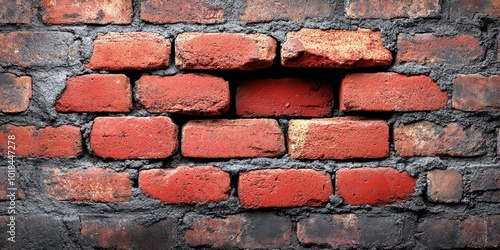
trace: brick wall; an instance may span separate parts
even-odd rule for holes
[[[55,0],[0,0],[0,244],[2,249],[185,249],[197,248],[250,249],[386,248],[391,249],[500,248],[500,0],[425,0],[345,0],[271,0],[204,1],[120,0],[101,1]]]

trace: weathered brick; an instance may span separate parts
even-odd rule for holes
[[[200,0],[191,0],[187,1],[183,0],[171,0],[167,1],[159,0],[145,0],[141,2],[141,19],[144,21],[157,24],[174,23],[197,23],[208,24],[221,23],[225,22],[225,13],[224,9],[216,7],[209,2]]]
[[[459,238],[457,243],[459,247],[480,248],[485,246],[486,242],[487,232],[487,227],[486,220],[477,216],[469,216],[468,218],[460,222],[461,229]]]
[[[456,202],[460,202],[462,195],[462,174],[457,170],[453,168],[450,168],[446,170],[440,170],[438,169],[427,172],[427,196],[431,201],[451,203]]]
[[[177,224],[175,219],[168,217],[147,225],[141,224],[136,220],[136,216],[128,215],[80,215],[81,225],[81,233],[85,241],[94,248],[105,249],[176,249],[177,239]]]
[[[139,102],[138,106],[145,109],[149,112],[154,113],[168,112],[173,113],[200,115],[219,115],[229,111],[230,97],[229,83],[222,78],[214,76],[199,74],[183,74],[185,75],[165,76],[156,76],[144,75],[137,81],[135,95]]]
[[[443,127],[431,122],[425,121],[400,125],[394,129],[394,135],[396,155],[402,157],[425,156],[436,156],[440,155],[455,156],[475,156],[484,154],[486,146],[484,136],[481,130],[474,126],[467,128],[463,127],[457,123],[451,123]]]
[[[182,129],[182,155],[186,157],[201,158],[234,158],[257,157],[277,157],[285,154],[284,135],[276,120],[268,119],[249,119],[227,120],[224,119],[220,120],[193,120],[188,122]]]
[[[33,8],[31,1],[21,0],[0,0],[0,24],[31,24],[31,15]]]
[[[409,18],[434,17],[439,16],[441,8],[439,0],[373,0],[347,0],[345,7],[346,15],[350,18],[372,18],[376,19],[380,18],[385,19],[406,17]]]
[[[57,200],[105,202],[121,202],[128,201],[132,194],[132,182],[129,177],[129,174],[125,172],[119,173],[113,170],[92,167],[90,168],[79,168],[65,169],[44,167],[42,176],[43,190],[44,194]]]
[[[487,217],[486,218],[486,226],[487,230],[486,235],[486,242],[485,247],[488,248],[499,248],[500,246],[500,215],[492,215]]]
[[[486,77],[479,74],[474,74],[470,75],[458,75],[453,81],[453,95],[452,102],[453,108],[468,111],[500,111],[500,76],[494,76]]]
[[[468,35],[460,35],[453,37],[442,36],[442,37],[426,33],[413,35],[405,34],[399,34],[397,42],[397,51],[396,62],[401,63],[413,62],[415,63],[433,65],[441,64],[448,65],[462,65],[475,63],[482,59],[484,54],[484,50],[481,46],[478,38]]]
[[[24,191],[19,187],[20,180],[20,176],[18,171],[12,167],[13,166],[9,163],[10,159],[8,158],[4,160],[7,164],[7,167],[0,167],[0,201],[8,201],[10,206],[10,201],[22,198],[25,196]],[[14,160],[14,166],[16,164]]]
[[[17,157],[27,157],[34,158],[41,157],[45,158],[74,157],[79,156],[82,152],[82,144],[80,128],[78,127],[68,125],[64,125],[57,127],[47,127],[38,129],[34,126],[17,126],[8,124],[0,127],[0,155],[6,156],[8,153],[7,144],[7,137],[10,135],[14,135],[16,145],[23,145],[16,147],[15,153]]]
[[[23,67],[30,67],[34,66],[49,67],[65,66],[72,65],[76,57],[78,52],[74,44],[74,37],[71,33],[63,32],[40,32],[16,31],[8,33],[0,33],[0,44],[3,44],[0,48],[0,66],[7,65],[15,65]]]
[[[346,169],[341,169],[336,172],[335,191],[337,195],[341,197],[345,203],[352,205],[359,205],[366,204],[378,206],[394,203],[406,201],[411,199],[416,185],[416,178],[411,177],[407,172],[399,172],[392,168],[381,167],[377,168],[368,168]]]
[[[291,116],[318,117],[329,116],[331,113],[333,98],[333,87],[329,82],[308,79],[288,78],[282,79],[263,79],[242,81],[238,83],[236,98],[236,111],[237,115],[248,117],[257,116]]]
[[[450,20],[456,20],[461,18],[472,19],[476,15],[485,15],[496,19],[500,18],[500,2],[497,0],[452,0],[450,7]]]
[[[44,22],[48,24],[62,24],[66,25],[71,24],[130,24],[132,21],[133,9],[132,4],[132,0],[115,0],[111,1],[91,0],[82,1],[78,0],[44,0],[42,3],[45,11],[42,17]]]
[[[6,113],[13,113],[22,112],[28,109],[31,97],[32,97],[32,80],[30,76],[25,76],[17,77],[16,75],[8,73],[0,73],[0,111]]]
[[[95,119],[90,135],[90,146],[95,154],[103,158],[124,159],[152,159],[167,158],[177,151],[178,143],[177,138],[178,132],[178,128],[169,117],[99,117]]]
[[[246,248],[244,249],[267,248],[287,248],[291,243],[291,236],[292,222],[286,217],[277,216],[269,213],[246,213],[248,214],[230,215],[225,218],[200,217],[194,218],[190,229],[186,230],[185,237],[187,244],[194,247],[207,247],[219,249]]]
[[[106,34],[100,33],[94,41],[94,48],[90,61],[85,67],[95,70],[135,70],[168,67],[171,47],[169,40],[159,34],[146,32],[139,32],[121,33],[111,32]]]
[[[341,83],[339,100],[341,111],[349,111],[353,110],[362,111],[396,111],[400,112],[411,111],[416,111],[437,110],[446,106],[448,96],[446,91],[441,91],[438,85],[432,79],[425,75],[411,76],[388,72],[382,73],[367,73],[349,74],[345,76]]]
[[[460,236],[459,227],[458,221],[454,220],[447,219],[441,218],[424,218],[419,221],[417,229],[417,241],[421,244],[423,248],[434,249],[443,249],[456,248],[457,246],[458,237]]]
[[[487,168],[485,169],[481,169],[475,170],[469,178],[470,180],[470,187],[468,192],[473,194],[473,199],[478,201],[487,202],[500,202],[500,168]]]
[[[281,53],[281,61],[284,67],[304,67],[327,68],[357,68],[377,66],[387,66],[391,64],[392,60],[391,52],[383,46],[381,38],[380,32],[373,31],[365,29],[351,30],[325,30],[304,28],[298,31],[293,31],[288,33],[286,42],[282,44]]]
[[[202,202],[217,202],[229,199],[230,183],[230,178],[228,173],[223,171],[219,168],[211,166],[206,166],[192,167],[182,166],[174,169],[154,169],[141,171],[139,175],[139,186],[147,195],[160,200],[165,203],[174,204],[190,204]]]
[[[384,121],[372,120],[367,120],[357,117],[339,117],[337,118],[302,120],[292,120],[289,122],[288,139],[288,152],[291,158],[300,159],[341,159],[364,158],[380,158],[387,157],[389,153],[389,130],[388,126]]]
[[[102,74],[91,74],[89,75],[75,76],[67,78],[65,89],[55,104],[56,110],[60,112],[129,112],[132,107],[131,85],[128,77],[121,74],[112,74],[106,75]]]
[[[251,23],[262,22],[267,22],[277,20],[288,20],[299,21],[305,19],[319,17],[329,17],[333,10],[332,7],[334,5],[334,1],[330,0],[325,1],[319,0],[296,0],[292,1],[288,0],[275,0],[271,1],[263,0],[246,0],[246,7],[244,13],[240,16],[241,20]]]
[[[175,41],[175,62],[177,67],[181,69],[223,70],[254,70],[271,66],[276,55],[277,43],[275,39],[269,36],[262,34],[224,33],[208,33],[186,32],[178,35]]]
[[[286,170],[280,169],[268,169],[266,170],[258,170],[240,173],[238,187],[238,193],[242,206],[246,208],[286,207],[301,206],[324,206],[329,200],[329,196],[333,194],[333,188],[329,173],[328,175],[321,172],[309,169],[290,169]]]

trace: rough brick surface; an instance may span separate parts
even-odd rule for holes
[[[387,157],[389,153],[389,129],[387,124],[383,121],[371,120],[366,120],[356,117],[343,117],[339,118],[318,119],[306,120],[292,120],[289,122],[288,139],[288,152],[291,158],[300,159],[340,159],[363,158],[380,158]]]
[[[27,76],[23,76],[17,77],[16,75],[8,73],[0,74],[0,111],[6,113],[11,113],[22,112],[28,109],[29,103],[32,96],[32,81],[31,77]]]
[[[337,195],[341,197],[346,204],[355,205],[369,204],[377,206],[410,200],[414,191],[416,184],[416,178],[411,177],[407,172],[399,172],[392,168],[379,167],[377,168],[340,169],[336,172],[335,191]]]
[[[417,235],[417,239],[419,243],[429,248],[437,249],[450,248],[456,247],[456,242],[459,236],[458,221],[451,220],[442,218],[424,218],[419,221],[417,230],[420,234]]]
[[[298,31],[292,31],[287,34],[286,42],[282,44],[281,53],[281,61],[284,67],[305,67],[328,68],[356,68],[378,66],[386,66],[391,64],[392,58],[391,52],[383,46],[380,33],[366,29],[350,30],[325,30],[304,28]]]
[[[470,186],[468,192],[472,194],[474,200],[482,202],[500,202],[500,168],[488,168],[474,171],[470,178]]]
[[[258,170],[240,173],[238,188],[238,193],[242,206],[246,208],[282,207],[305,206],[324,206],[329,200],[329,196],[333,194],[333,189],[330,175],[317,171],[309,169],[291,169],[287,170],[279,169],[271,169],[267,170]]]
[[[380,18],[384,19],[406,17],[412,18],[429,17],[434,17],[440,15],[440,0],[409,0],[404,1],[400,0],[348,0],[345,7],[346,15],[350,18]]]
[[[211,166],[207,166],[189,167],[183,166],[172,169],[154,169],[141,171],[139,177],[139,186],[147,195],[160,200],[165,203],[176,204],[189,204],[201,202],[217,202],[229,199],[230,183],[230,178],[228,173],[223,171],[219,168]]]
[[[94,168],[78,168],[68,169],[52,168],[44,167],[42,177],[44,194],[57,200],[83,201],[104,202],[121,202],[128,201],[132,194],[132,182],[129,177],[129,174],[124,172],[120,173],[110,169]]]
[[[212,4],[206,1],[200,0],[171,0],[167,1],[159,0],[145,0],[141,2],[141,19],[144,21],[157,24],[172,23],[196,23],[209,24],[226,22],[225,21],[224,15],[225,13],[224,9],[216,7]]]
[[[64,125],[57,127],[47,127],[38,129],[33,126],[16,126],[8,124],[0,127],[0,155],[7,156],[7,137],[10,135],[14,135],[16,145],[24,145],[22,146],[16,147],[15,154],[19,157],[27,157],[34,158],[41,157],[45,158],[74,157],[79,156],[82,152],[82,144],[80,128],[78,127],[68,125]]]
[[[12,199],[19,199],[25,196],[24,190],[19,187],[20,180],[20,176],[18,170],[13,170],[12,165],[8,163],[10,159],[8,157],[5,161],[7,162],[7,167],[0,167],[0,201],[12,201]],[[14,165],[15,167],[15,160]]]
[[[238,83],[236,95],[236,111],[237,115],[249,117],[256,116],[293,116],[318,117],[329,116],[331,113],[333,98],[333,88],[330,83],[322,81],[293,78],[286,78],[282,79],[262,79],[242,81]]]
[[[453,81],[453,97],[452,102],[453,108],[468,111],[500,111],[500,76],[497,75],[488,77],[483,76],[479,74],[473,74],[471,75],[458,75]]]
[[[500,18],[500,2],[497,0],[452,0],[450,8],[450,19],[453,20],[462,19],[460,18],[471,19],[477,15],[481,16],[485,15],[489,17],[496,18]]]
[[[208,33],[186,32],[178,35],[175,41],[175,62],[177,67],[181,69],[223,70],[254,70],[271,66],[276,55],[277,43],[275,39],[269,36],[261,34],[225,33]]]
[[[124,215],[118,215],[80,215],[81,225],[81,233],[85,241],[93,247],[101,249],[103,248],[108,249],[175,249],[177,242],[177,230],[176,232],[177,222],[173,219],[168,217],[164,219],[158,220],[149,225],[144,225],[137,221],[136,216]]]
[[[429,200],[439,202],[453,203],[454,202],[460,202],[462,195],[462,174],[457,170],[453,168],[448,168],[450,169],[442,170],[437,169],[427,172],[427,196]]]
[[[219,115],[229,111],[230,97],[229,83],[222,78],[214,76],[197,74],[184,74],[186,75],[164,76],[166,77],[156,76],[144,75],[137,81],[135,95],[139,102],[138,106],[145,109],[149,112],[154,113],[168,112],[173,113],[200,115]]]
[[[95,119],[90,135],[90,145],[95,154],[103,158],[124,159],[153,159],[166,158],[172,155],[177,150],[178,144],[177,138],[178,132],[178,128],[169,117],[99,117]]]
[[[256,157],[277,157],[285,154],[284,136],[276,120],[268,119],[250,119],[228,120],[193,120],[188,122],[182,129],[182,155],[186,157],[201,158],[233,158]]]
[[[353,110],[362,111],[396,111],[400,112],[409,111],[414,111],[437,110],[445,107],[448,97],[446,91],[441,91],[438,86],[432,79],[425,75],[413,76],[407,76],[400,74],[387,72],[389,73],[368,73],[348,74],[342,81],[340,89],[340,111],[347,111]]]
[[[71,33],[63,32],[41,32],[15,31],[17,32],[4,33],[0,33],[0,44],[3,44],[0,48],[0,66],[7,65],[17,65],[23,67],[29,67],[40,66],[47,67],[68,66],[74,64],[72,62],[77,54],[77,50],[75,46],[72,45],[74,41],[74,37]]]
[[[457,156],[475,156],[484,154],[486,146],[485,139],[482,131],[478,128],[474,126],[466,128],[456,123],[451,123],[443,127],[431,122],[424,121],[414,123],[401,125],[394,129],[395,150],[397,155],[402,157],[425,156],[436,156],[440,155]]]
[[[460,35],[453,37],[440,37],[428,33],[424,34],[417,34],[413,35],[405,34],[399,34],[397,42],[397,48],[398,52],[395,60],[399,63],[416,62],[414,63],[434,65],[438,64],[451,65],[457,65],[471,64],[480,60],[484,54],[484,50],[481,46],[478,38],[468,35]]]
[[[33,7],[31,1],[21,0],[0,0],[0,24],[27,24],[31,23],[31,15]]]
[[[135,70],[168,67],[171,47],[170,42],[167,38],[155,33],[143,32],[139,32],[121,33],[112,32],[105,34],[100,33],[94,41],[94,47],[91,59],[86,67],[96,70],[100,69],[107,70]]]
[[[106,75],[102,74],[91,74],[89,75],[75,76],[67,78],[65,89],[55,104],[57,111],[62,112],[129,112],[132,107],[131,85],[128,77],[121,74],[112,74]]]
[[[326,1],[322,0],[296,0],[292,1],[288,0],[275,0],[271,1],[263,0],[247,0],[245,10],[241,17],[243,21],[252,23],[259,22],[265,22],[279,20],[288,20],[299,21],[303,19],[318,17],[328,17],[332,12],[333,1],[329,0]]]
[[[267,213],[246,213],[248,214],[230,215],[225,218],[221,218],[199,217],[194,219],[190,229],[186,230],[185,237],[187,244],[194,247],[201,247],[201,246],[219,249],[224,249],[243,248],[248,249],[263,248],[267,249],[274,248],[285,248],[289,246],[291,242],[291,237],[292,222],[287,217],[283,217]]]
[[[90,24],[131,24],[133,12],[132,5],[132,0],[115,0],[111,1],[91,0],[84,1],[76,0],[44,0],[42,3],[45,10],[44,14],[42,17],[44,22],[50,24],[77,24],[81,23]]]

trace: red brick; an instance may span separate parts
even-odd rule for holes
[[[460,202],[462,195],[462,174],[457,170],[453,168],[450,168],[446,170],[440,170],[438,169],[427,172],[427,195],[430,201],[451,203],[456,202]]]
[[[93,74],[87,75],[69,77],[66,82],[66,88],[55,104],[57,111],[62,112],[130,112],[132,107],[131,88],[129,78],[121,74],[111,74],[107,75]]]
[[[298,159],[341,159],[364,158],[381,158],[389,156],[389,127],[384,121],[372,120],[367,120],[357,117],[339,117],[337,118],[302,120],[292,120],[289,122],[288,139],[288,152],[291,158]]]
[[[456,248],[460,232],[459,231],[459,225],[458,221],[454,220],[447,219],[441,218],[425,218],[419,221],[417,231],[417,240],[423,247],[421,248],[434,249],[443,249]]]
[[[428,33],[424,34],[417,34],[413,35],[405,34],[398,35],[397,46],[397,52],[396,62],[401,63],[414,62],[414,63],[434,65],[438,64],[453,65],[458,65],[471,64],[477,62],[482,59],[484,52],[483,48],[481,47],[479,39],[475,37],[467,35],[461,35],[453,37],[446,36],[440,37]]]
[[[416,111],[437,110],[446,106],[448,96],[446,91],[441,91],[438,85],[432,79],[425,75],[411,76],[388,72],[382,73],[370,73],[348,74],[342,81],[340,89],[340,111],[347,111],[353,110],[362,111],[396,111],[400,112],[411,111]]]
[[[286,170],[280,169],[270,169],[266,170],[258,170],[247,172],[241,172],[239,178],[238,193],[242,206],[246,208],[286,207],[303,206],[324,206],[329,200],[329,196],[333,194],[333,188],[329,173],[328,175],[321,172],[309,169],[290,169]]]
[[[157,24],[174,23],[198,23],[207,24],[222,23],[226,21],[224,17],[225,13],[224,9],[216,7],[212,4],[206,1],[198,0],[171,0],[167,1],[157,0],[145,0],[141,2],[141,19],[144,21]]]
[[[155,220],[152,224],[142,224],[137,220],[137,216],[116,214],[114,215],[81,215],[80,220],[82,225],[80,232],[87,244],[93,248],[104,249],[175,249],[177,242],[177,222],[173,219],[168,217],[164,219]]]
[[[288,20],[299,21],[305,19],[319,17],[328,17],[333,11],[332,7],[335,3],[330,0],[325,1],[319,0],[297,0],[293,1],[287,0],[275,0],[271,1],[261,0],[246,0],[246,7],[244,13],[240,16],[241,20],[251,23],[262,22],[266,22],[278,20]]]
[[[495,76],[485,77],[479,74],[474,74],[470,75],[458,75],[453,81],[453,98],[452,100],[453,108],[468,111],[500,111],[500,76]]]
[[[256,116],[280,116],[284,115],[289,116],[320,117],[329,116],[331,113],[333,98],[333,88],[331,84],[327,82],[307,79],[287,78],[283,79],[266,79],[250,80],[239,82],[236,97],[236,109],[237,115],[249,117]]]
[[[283,217],[267,213],[250,213],[246,214],[230,215],[225,218],[199,217],[194,219],[190,229],[186,230],[185,236],[185,240],[188,245],[194,247],[207,247],[219,249],[226,249],[241,248],[248,249],[263,248],[267,249],[274,248],[287,248],[291,243],[291,236],[292,222],[287,217]]]
[[[500,246],[500,215],[492,215],[487,217],[486,218],[486,226],[487,230],[486,235],[486,242],[485,247],[488,248],[499,248]]]
[[[481,15],[485,15],[496,19],[500,18],[500,1],[496,0],[452,0],[450,7],[450,20],[456,20],[462,18],[471,19],[477,14]]]
[[[8,33],[0,33],[0,44],[3,44],[0,48],[0,66],[7,65],[15,65],[23,67],[30,67],[35,66],[48,67],[67,66],[72,65],[78,54],[78,50],[74,44],[74,37],[71,33],[63,32],[40,32],[16,31]]]
[[[22,112],[28,109],[30,100],[32,96],[32,80],[30,76],[25,76],[17,77],[16,75],[8,73],[0,74],[0,111],[6,113],[13,113]]]
[[[174,169],[154,169],[141,171],[139,177],[139,186],[147,195],[160,200],[165,203],[176,204],[192,204],[202,202],[217,202],[229,199],[230,183],[230,179],[229,174],[216,167],[210,166],[203,166],[190,168],[186,166],[182,166]]]
[[[481,130],[474,126],[467,128],[463,127],[457,123],[451,123],[443,127],[431,122],[425,121],[400,125],[394,129],[394,135],[396,155],[402,157],[425,156],[436,156],[440,155],[455,156],[475,156],[484,154],[486,146],[484,136]]]
[[[0,24],[31,24],[31,15],[33,8],[31,1],[21,0],[0,0]]]
[[[175,60],[176,66],[180,69],[224,70],[254,70],[271,66],[276,55],[277,43],[275,39],[269,36],[262,34],[224,33],[204,33],[188,32],[179,34],[175,40]]]
[[[185,75],[165,76],[166,77],[156,76],[144,75],[137,81],[135,93],[137,99],[139,103],[138,106],[145,109],[149,112],[154,113],[165,112],[198,115],[219,115],[229,111],[230,97],[229,83],[222,78],[214,76],[199,74],[183,74]]]
[[[169,117],[99,117],[95,119],[90,135],[90,145],[94,153],[99,156],[105,158],[122,159],[154,159],[167,158],[176,152],[178,145],[177,136],[178,132],[178,128]]]
[[[496,167],[497,168],[493,168],[479,169],[475,170],[470,178],[470,189],[467,191],[473,195],[473,200],[484,202],[500,202],[500,168]]]
[[[359,205],[366,204],[378,206],[388,204],[406,201],[411,199],[416,183],[416,178],[411,177],[407,172],[399,172],[393,168],[370,168],[348,169],[341,169],[336,173],[335,190],[337,195],[341,197],[345,203],[352,205]]]
[[[74,201],[112,202],[121,202],[128,201],[132,194],[132,182],[129,177],[129,174],[125,172],[119,173],[112,170],[92,167],[90,168],[80,168],[66,169],[52,168],[44,167],[42,176],[43,188],[44,194],[57,200],[63,201],[67,200]]]
[[[47,127],[38,129],[34,126],[17,126],[8,124],[0,127],[0,155],[6,156],[8,152],[6,147],[2,146],[7,144],[7,138],[10,134],[15,136],[16,149],[15,153],[17,157],[24,157],[35,158],[39,157],[48,158],[59,158],[76,157],[82,154],[82,145],[80,128],[75,126],[65,125],[57,127]]]
[[[25,197],[24,191],[19,187],[20,180],[20,176],[18,171],[14,168],[16,165],[15,159],[13,165],[9,163],[11,158],[5,158],[4,160],[6,167],[0,167],[0,201],[10,201],[13,199],[19,199]],[[5,204],[10,204],[9,202]]]
[[[385,19],[406,17],[408,18],[435,17],[440,15],[440,5],[439,0],[398,0],[347,0],[345,7],[346,15],[350,18],[370,18],[379,19],[377,18]]]
[[[304,28],[298,31],[292,31],[288,33],[286,42],[282,44],[281,53],[281,61],[284,67],[304,67],[327,68],[357,68],[377,66],[387,66],[391,64],[392,60],[391,52],[383,46],[380,33],[366,29],[350,30],[325,30]]]
[[[105,34],[100,32],[94,42],[94,48],[90,61],[85,67],[95,70],[135,70],[161,68],[169,66],[169,62],[171,46],[168,39],[159,34],[146,32],[141,32],[119,33],[112,32]]]
[[[480,248],[485,246],[486,242],[487,229],[486,220],[477,216],[470,216],[466,219],[460,222],[460,227],[461,225],[460,235],[458,239],[458,243],[457,243],[459,247]]]
[[[114,0],[110,1],[92,0],[80,1],[82,0],[44,0],[42,3],[45,11],[42,17],[44,22],[48,24],[86,24],[130,24],[132,21],[133,9],[132,4],[132,0]]]
[[[277,157],[285,154],[284,135],[276,120],[268,119],[250,119],[228,120],[223,119],[221,120],[196,120],[190,121],[182,128],[182,155],[186,157],[201,158],[234,158],[257,157]]]

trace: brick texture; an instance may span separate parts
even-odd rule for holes
[[[31,15],[33,8],[31,1],[19,0],[0,0],[0,24],[31,24]]]
[[[42,177],[44,195],[51,197],[56,200],[106,202],[124,202],[129,200],[132,194],[132,183],[127,172],[119,173],[109,169],[96,168],[92,167],[87,169],[83,168],[64,169],[56,168],[52,168],[44,167]]]
[[[139,103],[138,106],[152,113],[159,113],[164,112],[207,116],[223,114],[229,110],[230,96],[229,83],[222,78],[210,75],[194,74],[183,74],[185,75],[165,76],[166,77],[156,76],[144,75],[137,81],[135,95]]]
[[[500,18],[500,2],[497,0],[452,0],[450,8],[450,19],[453,20],[462,19],[460,18],[471,19],[475,16],[486,16],[497,19]]]
[[[472,194],[475,201],[484,202],[500,202],[500,168],[487,168],[474,171],[470,178],[470,185],[468,193]]]
[[[216,167],[210,166],[188,167],[182,166],[174,169],[154,169],[141,171],[139,177],[139,186],[145,194],[166,203],[173,204],[188,204],[202,202],[217,202],[229,199],[230,183],[230,179],[229,174]]]
[[[350,30],[325,30],[304,28],[298,31],[293,31],[288,33],[286,39],[281,48],[281,61],[283,66],[288,67],[303,67],[326,68],[358,68],[378,66],[387,66],[391,64],[392,58],[391,52],[383,46],[380,33],[366,29]]]
[[[306,79],[290,78],[282,79],[262,79],[242,81],[238,83],[236,95],[236,115],[248,117],[265,116],[271,116],[322,117],[331,115],[333,99],[333,85],[327,82]]]
[[[287,170],[277,169],[270,169],[268,170],[258,170],[240,173],[238,188],[238,193],[242,206],[246,208],[286,207],[301,206],[324,206],[329,200],[329,196],[333,194],[333,189],[330,175],[309,169],[291,169]]]
[[[500,111],[500,76],[497,75],[488,77],[483,76],[479,74],[473,74],[471,75],[458,75],[453,81],[453,95],[452,102],[453,108],[466,111]]]
[[[383,19],[407,17],[409,18],[432,17],[439,16],[441,8],[440,7],[440,0],[366,0],[347,0],[345,9],[347,17],[352,18],[372,18],[376,19],[380,18]]]
[[[288,139],[288,152],[291,158],[298,159],[341,159],[364,158],[380,158],[387,157],[389,153],[389,129],[386,123],[382,121],[372,120],[366,120],[356,117],[343,117],[339,118],[318,119],[306,120],[292,120],[289,122]]]
[[[171,0],[167,1],[159,0],[145,0],[141,2],[141,19],[144,21],[157,24],[172,23],[197,23],[208,24],[221,23],[225,22],[225,13],[224,9],[215,7],[213,4],[200,0]]]
[[[459,202],[462,197],[462,174],[457,170],[453,168],[448,168],[450,169],[442,170],[437,169],[427,172],[427,196],[429,200],[439,202],[444,202],[448,203]]]
[[[153,159],[166,158],[172,155],[177,150],[178,144],[177,138],[178,128],[169,117],[99,117],[95,119],[90,135],[90,146],[95,154],[103,158],[124,159]]]
[[[89,24],[131,24],[133,12],[132,5],[132,0],[115,0],[111,1],[91,0],[84,1],[74,0],[45,0],[42,2],[45,12],[42,17],[44,22],[48,24],[78,24],[82,23]]]
[[[23,76],[17,77],[16,75],[8,73],[0,74],[0,111],[6,113],[13,113],[22,112],[28,109],[31,97],[32,97],[32,81],[31,77],[27,76]]]
[[[55,104],[57,111],[62,112],[129,112],[132,107],[131,85],[128,77],[121,74],[112,74],[106,75],[102,74],[91,74],[89,75],[75,76],[67,78],[65,89]]]
[[[268,119],[241,119],[237,120],[193,120],[188,122],[182,129],[182,155],[186,157],[201,158],[234,158],[257,157],[277,157],[285,154],[284,136],[276,120]]]
[[[221,70],[252,70],[264,68],[271,66],[276,55],[277,43],[275,39],[269,36],[261,34],[225,33],[208,33],[187,32],[178,35],[175,41],[175,62],[177,67],[181,69]]]
[[[341,111],[349,111],[353,110],[360,111],[396,111],[400,112],[409,111],[416,111],[437,110],[446,106],[448,96],[446,92],[440,90],[438,85],[433,80],[427,76],[422,75],[416,76],[407,76],[395,73],[360,73],[356,74],[349,74],[342,80],[339,99]]]
[[[241,16],[241,20],[251,23],[262,22],[266,22],[278,20],[289,20],[298,21],[305,19],[319,17],[329,17],[333,10],[332,7],[334,1],[329,0],[325,1],[317,0],[296,0],[292,1],[288,0],[275,0],[271,1],[261,0],[246,0],[246,7],[244,12]]]

